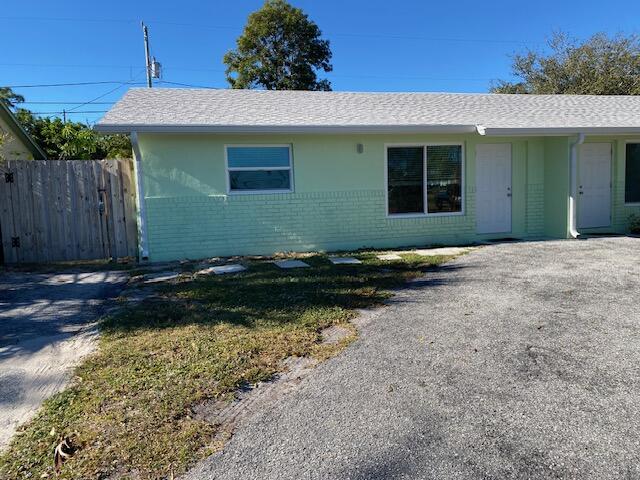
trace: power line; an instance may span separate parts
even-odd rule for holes
[[[432,37],[417,35],[396,34],[392,33],[388,34],[378,33],[373,34],[365,33],[341,32],[326,32],[326,37],[380,38],[387,39],[414,40],[420,40],[436,42],[486,43],[510,44],[525,45],[539,45],[545,43],[541,41],[522,40],[514,39],[486,38],[444,37]],[[16,21],[30,21],[34,20],[43,21],[67,21],[84,22],[107,23],[117,22],[118,23],[136,23],[138,20],[126,19],[108,19],[86,18],[56,17],[0,17],[0,19]],[[150,23],[196,28],[212,29],[241,30],[239,26],[200,24],[176,22],[170,22],[159,20],[151,20]]]
[[[95,81],[91,82],[83,82],[65,83],[43,84],[16,85],[6,85],[2,87],[14,89],[19,88],[29,88],[52,87],[80,86],[90,85],[111,84],[122,84],[122,81]],[[139,81],[137,84],[141,84]]]
[[[82,105],[87,102],[64,101],[24,101],[19,104],[28,104],[49,105]],[[116,102],[92,102],[93,105],[111,105]]]
[[[89,18],[55,17],[48,17],[26,16],[2,16],[0,19],[4,20],[17,21],[60,21],[83,22],[108,23],[128,23],[135,22],[135,20],[123,19],[103,19]]]
[[[381,79],[414,79],[423,80],[446,81],[487,81],[494,80],[494,78],[477,78],[455,77],[437,77],[414,75],[397,75],[393,76],[389,75],[346,74],[336,74],[332,72],[327,76],[338,78],[358,78]],[[132,66],[101,65],[68,65],[40,64],[16,64],[0,63],[0,65],[7,66],[18,65],[38,67],[52,67],[54,66],[80,68],[135,68]],[[196,71],[216,73],[223,73],[226,71],[219,69],[199,68],[184,66],[172,66],[162,67],[166,71]]]
[[[68,113],[70,113],[81,107],[86,105],[91,104],[95,101],[105,97],[106,96],[114,92],[124,86],[127,83],[123,83],[105,93],[98,96],[93,99],[83,103],[79,104],[72,108],[68,110]]]
[[[37,67],[44,67],[53,68],[57,67],[66,68],[126,68],[128,69],[133,68],[137,68],[137,66],[131,65],[125,65],[101,64],[103,65],[95,64],[63,64],[41,63],[0,63],[0,66]]]
[[[76,106],[70,109],[69,112],[73,111],[81,107],[92,103],[105,97],[126,85],[135,82],[136,80],[145,70],[143,70],[137,74],[135,78],[133,78],[129,81],[125,82],[121,82],[118,86],[98,96],[93,99],[82,104]]]
[[[338,74],[331,72],[326,75],[331,78],[352,78],[375,79],[419,80],[444,81],[466,81],[481,82],[494,80],[494,78],[466,77],[439,77],[415,75],[379,75],[357,74]],[[199,68],[174,67],[168,66],[165,70],[201,71],[205,72],[220,73],[224,70]],[[55,84],[51,85],[32,85],[33,87],[48,86],[66,86],[66,84]],[[193,85],[164,81],[164,83],[187,86],[193,86]],[[21,88],[32,87],[30,86],[15,86],[9,88]],[[144,85],[144,82],[132,83],[132,85]],[[101,67],[108,67],[105,65],[97,65],[90,68]],[[210,87],[202,86],[201,88],[224,88],[222,87]],[[94,83],[86,82],[81,85]],[[96,85],[104,82],[95,82]],[[117,83],[115,82],[106,82],[109,83]]]
[[[182,83],[163,80],[159,80],[157,83],[169,84],[172,85],[190,87],[194,88],[213,89],[222,89],[219,87],[211,86],[207,86],[188,84]]]
[[[36,112],[31,112],[32,114],[37,115],[41,115],[62,114],[74,114],[95,113],[105,113],[109,110],[88,110],[84,111],[58,111]]]
[[[137,65],[124,65],[102,64],[49,64],[27,63],[0,63],[0,66],[16,66],[40,68],[84,68],[88,69],[103,68],[133,69],[137,68]],[[172,66],[164,67],[163,65],[163,70],[167,70],[196,71],[222,73],[226,71],[222,69],[199,68],[187,66]]]

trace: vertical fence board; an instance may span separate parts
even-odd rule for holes
[[[51,175],[52,180],[53,214],[49,216],[52,228],[52,236],[53,258],[57,260],[67,260],[65,244],[65,194],[65,190],[63,182],[66,182],[66,175],[62,175],[59,161],[48,161],[48,174]]]
[[[136,195],[134,171],[134,165],[132,161],[130,162],[121,162],[120,164],[122,175],[122,182],[124,202],[125,220],[125,228],[127,235],[127,251],[126,256],[133,257],[137,256],[137,223],[136,200]]]
[[[32,192],[34,204],[34,221],[36,228],[37,241],[36,242],[39,254],[39,261],[44,262],[52,261],[53,256],[51,248],[52,236],[50,220],[50,179],[48,173],[49,166],[46,162],[38,161],[32,162],[33,174],[33,188]]]
[[[86,194],[88,222],[87,226],[89,234],[91,249],[91,258],[104,258],[104,254],[102,238],[102,230],[100,224],[99,204],[98,197],[98,180],[96,176],[95,166],[95,162],[89,162],[83,164],[86,181]]]
[[[33,207],[33,199],[31,193],[32,188],[31,181],[31,173],[30,168],[27,162],[15,162],[12,168],[15,172],[14,182],[12,188],[12,197],[19,199],[13,205],[16,228],[19,232],[20,244],[18,251],[20,262],[31,263],[35,261],[36,245],[34,241]]]
[[[0,245],[4,253],[4,261],[8,263],[44,263],[53,261],[102,259],[135,256],[137,252],[137,233],[135,192],[131,160],[65,160],[31,161],[8,161],[0,166]],[[14,182],[5,182],[4,172],[14,172]],[[20,237],[20,247],[12,247],[12,237]]]
[[[0,164],[0,228],[2,236],[2,246],[4,254],[4,260],[8,263],[18,263],[17,249],[12,247],[11,238],[15,236],[14,222],[12,205],[11,188],[11,184],[5,181],[5,174],[11,172],[10,167],[6,164]]]
[[[127,256],[127,247],[126,242],[127,238],[125,228],[126,228],[124,206],[122,187],[122,178],[120,174],[120,164],[112,160],[108,161],[109,183],[109,189],[111,204],[111,218],[113,229],[113,248],[114,256],[118,258]]]
[[[88,220],[88,213],[86,207],[85,194],[86,182],[81,162],[70,162],[71,173],[75,181],[75,186],[73,194],[73,205],[72,209],[75,213],[75,232],[76,258],[83,260],[90,258],[88,254],[90,246],[86,227]]]
[[[114,241],[115,235],[115,231],[112,199],[110,195],[111,189],[111,179],[110,164],[108,160],[104,160],[101,165],[102,169],[102,189],[103,187],[102,197],[105,205],[104,212],[104,217],[107,246],[107,250],[109,257],[115,257],[115,246]]]

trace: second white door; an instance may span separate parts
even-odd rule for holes
[[[590,143],[581,145],[579,150],[578,215],[578,228],[608,227],[611,222],[611,143]]]
[[[482,234],[491,233],[509,233],[511,229],[511,201],[512,189],[511,144],[484,144],[476,146],[476,212],[477,232]]]

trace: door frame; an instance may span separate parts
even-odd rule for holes
[[[594,141],[592,142],[584,142],[578,149],[578,155],[577,166],[578,170],[577,175],[577,191],[576,214],[576,228],[583,230],[611,229],[613,224],[614,194],[613,189],[614,173],[614,165],[615,145],[613,142],[601,141],[600,142]],[[582,172],[582,157],[580,153],[580,147],[595,144],[604,144],[609,145],[609,179],[609,224],[595,227],[581,227],[579,224],[582,205],[581,199],[582,197],[579,192],[580,188],[580,176]]]
[[[493,143],[478,143],[475,147],[475,156],[474,160],[475,166],[475,177],[476,199],[475,205],[476,209],[476,234],[481,235],[512,234],[513,228],[513,146],[512,142],[497,142]],[[478,154],[478,147],[487,146],[492,146],[494,145],[507,145],[509,148],[509,196],[509,223],[508,230],[489,232],[480,232],[478,222],[478,203],[477,199],[478,191],[478,173],[479,169]]]

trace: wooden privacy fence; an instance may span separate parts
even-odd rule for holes
[[[5,263],[42,263],[60,261],[103,259],[115,259],[137,255],[137,235],[134,178],[132,160],[62,160],[40,161],[17,160],[0,163],[0,229],[3,255]]]

